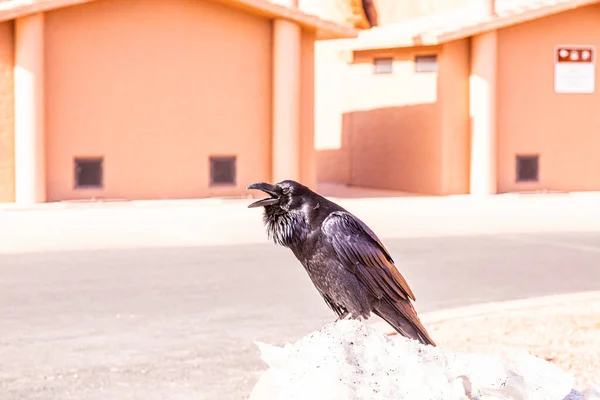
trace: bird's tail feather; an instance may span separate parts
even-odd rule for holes
[[[416,340],[424,344],[428,344],[433,346],[437,346],[421,322],[412,304],[409,300],[402,300],[392,303],[383,298],[380,303],[372,311],[387,322],[400,334],[408,338]]]

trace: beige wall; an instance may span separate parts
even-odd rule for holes
[[[48,201],[96,197],[138,199],[161,198],[183,198],[240,194],[249,182],[270,179],[271,69],[271,21],[212,2],[193,0],[101,0],[48,12],[46,20],[46,97]],[[73,161],[74,156],[105,156],[104,190],[74,190]],[[209,155],[237,155],[237,187],[209,188]]]
[[[468,109],[469,41],[465,39],[442,46],[356,52],[350,66],[342,56],[322,56],[319,65],[317,124],[318,176],[319,181],[430,194],[455,194],[468,192],[469,130]],[[427,54],[438,54],[439,73],[415,73],[414,57]],[[373,61],[374,57],[394,57],[393,74],[373,74]],[[339,85],[340,81],[347,82],[346,87]]]
[[[353,82],[351,78],[352,71],[348,64],[348,55],[340,51],[335,41],[323,41],[315,43],[315,142],[317,166],[317,180],[321,182],[350,183],[350,151],[348,118],[343,118],[345,111],[352,111],[352,96]]]
[[[470,39],[462,39],[444,44],[439,57],[438,90],[438,96],[440,105],[440,113],[441,175],[441,183],[440,194],[465,194],[469,192],[470,145],[469,98],[469,81],[470,67],[469,63],[470,51]]]
[[[368,29],[370,26],[363,9],[362,0],[298,0],[298,6],[303,12],[317,16],[323,19],[333,21],[339,24],[352,26],[361,29]]]
[[[328,62],[318,66],[319,82],[324,83],[324,88],[318,87],[317,111],[318,177],[320,181],[434,194],[460,194],[469,192],[470,132],[469,106],[470,38],[444,44],[438,49],[439,74],[417,74],[413,72],[413,57],[415,53],[430,53],[435,47],[385,51],[366,51],[355,53],[354,62],[344,69],[343,56],[329,57]],[[598,156],[600,124],[600,87],[592,94],[554,94],[554,53],[556,45],[593,45],[600,51],[600,5],[594,5],[502,29],[498,32],[497,123],[497,171],[498,192],[546,190],[555,191],[600,190],[600,160]],[[516,183],[516,154],[540,154],[539,183]],[[376,75],[372,73],[372,58],[394,56],[394,73],[390,75]],[[600,74],[597,66],[595,82],[600,83]],[[331,116],[322,111],[328,104]],[[341,81],[348,82],[347,87],[342,89]]]
[[[15,189],[14,140],[14,102],[13,91],[14,43],[14,25],[11,21],[0,23],[0,202],[13,202],[15,199]]]
[[[600,6],[595,5],[503,29],[498,34],[498,91],[498,188],[500,192],[536,190],[540,189],[555,190],[600,190],[600,134],[600,86],[594,94],[554,94],[554,46],[559,45],[593,45],[600,51]],[[540,181],[536,183],[516,183],[516,166],[515,155],[521,153],[540,153]],[[596,85],[600,84],[599,66],[596,66]]]
[[[450,11],[466,10],[476,2],[482,2],[487,0],[415,0],[409,1],[387,0],[373,0],[377,11],[379,25],[385,25],[400,22],[409,19],[422,17],[430,14],[452,12]]]
[[[352,70],[354,110],[343,117],[350,119],[350,166],[351,184],[359,186],[403,190],[421,193],[438,192],[440,185],[439,103],[437,97],[437,73],[414,73],[414,56],[418,54],[430,54],[439,52],[438,48],[415,48],[388,52],[360,52],[355,54]],[[373,74],[373,56],[381,57],[390,56],[394,57],[394,74]]]
[[[483,3],[491,0],[412,0],[408,1],[388,0],[370,0],[375,16],[375,25],[386,25],[438,13],[451,13],[462,12],[466,13],[481,9]],[[370,25],[366,17],[362,1],[358,0],[298,0],[298,6],[305,12],[335,21],[341,24],[351,25],[361,29],[368,29]],[[536,0],[517,0],[521,2],[527,2]],[[501,7],[505,2],[498,1]]]
[[[302,57],[301,61],[302,65],[301,69],[302,73],[301,82],[301,135],[300,160],[300,177],[304,185],[312,188],[316,188],[316,157],[314,131],[315,127],[314,99],[315,93],[315,59],[314,42],[315,36],[314,32],[303,31],[302,36]]]

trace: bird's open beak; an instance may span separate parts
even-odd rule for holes
[[[277,186],[262,182],[258,183],[254,183],[248,186],[247,190],[253,189],[260,190],[264,192],[270,196],[270,197],[263,199],[257,201],[249,205],[248,204],[248,208],[261,207],[278,204],[280,199],[279,192]]]

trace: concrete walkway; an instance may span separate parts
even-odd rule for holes
[[[145,201],[94,203],[61,203],[45,204],[26,209],[6,205],[0,208],[0,253],[80,249],[183,246],[210,246],[236,244],[266,243],[260,209],[247,209],[250,199],[229,200],[208,199],[183,201]],[[382,238],[446,237],[504,233],[577,232],[600,232],[600,195],[596,193],[575,195],[546,195],[528,196],[502,195],[479,199],[467,196],[439,197],[331,198],[364,220]]]

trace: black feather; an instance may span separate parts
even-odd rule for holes
[[[269,238],[279,245],[290,248],[306,270],[315,286],[329,307],[340,317],[362,318],[367,319],[372,312],[384,319],[401,334],[426,344],[435,345],[420,320],[411,302],[415,297],[407,282],[397,269],[389,252],[371,229],[359,219],[335,203],[330,201],[297,182],[287,180],[274,185],[255,184],[248,187],[267,191],[272,197],[264,208],[264,221]]]

